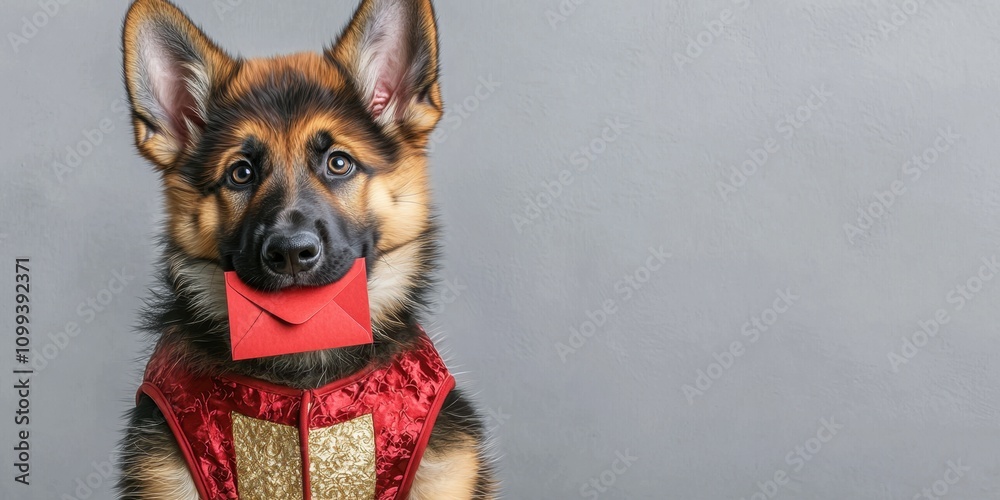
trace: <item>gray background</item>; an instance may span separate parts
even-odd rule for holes
[[[565,19],[554,19],[560,0],[492,2],[439,1],[444,90],[451,114],[434,147],[434,181],[447,237],[443,278],[451,282],[432,325],[462,386],[472,391],[488,416],[508,498],[761,498],[777,474],[776,499],[911,499],[925,488],[951,498],[1000,498],[1000,373],[997,359],[999,282],[977,278],[984,259],[1000,256],[1000,172],[995,165],[1000,116],[1000,3],[983,1],[562,1]],[[0,133],[5,181],[0,186],[0,303],[13,304],[13,256],[31,256],[34,345],[56,355],[32,381],[32,486],[13,484],[12,305],[1,306],[0,379],[0,498],[112,498],[111,480],[103,477],[139,376],[141,344],[131,331],[157,255],[153,240],[161,216],[157,176],[134,152],[127,123],[114,101],[121,98],[119,28],[127,1],[68,0],[24,46],[0,45]],[[222,46],[249,56],[320,48],[338,33],[355,2],[245,0],[219,15],[220,2],[179,2]],[[58,179],[52,167],[104,120],[113,127],[75,169]],[[0,32],[17,32],[42,9],[36,0],[4,1]],[[719,185],[767,146],[768,159],[723,197]],[[930,340],[914,332],[941,310],[950,319]],[[844,224],[857,224],[860,208],[882,215],[850,239]],[[769,311],[780,289],[798,297],[784,313]],[[121,268],[133,277],[118,295],[104,291]],[[655,271],[645,267],[652,246],[673,255]],[[743,325],[757,316],[774,323],[756,338]],[[918,180],[909,170],[914,154],[933,158]],[[922,345],[895,368],[889,354],[901,355],[907,338]],[[613,311],[593,330],[585,322],[607,301]],[[60,349],[54,343],[70,321],[81,331]],[[88,298],[112,300],[103,311],[88,316]],[[957,285],[979,290],[959,308]],[[783,119],[797,113],[804,123],[792,135]],[[591,335],[560,355],[580,327]],[[608,119],[628,126],[617,134],[603,133]],[[960,137],[948,146],[936,138],[948,128]],[[627,273],[646,281],[625,294]],[[493,91],[477,90],[481,78],[501,83]],[[722,355],[736,341],[741,357]],[[544,208],[533,212],[526,199],[539,199]],[[699,381],[704,392],[686,395]]]

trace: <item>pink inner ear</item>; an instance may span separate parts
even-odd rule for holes
[[[389,104],[392,97],[392,93],[387,84],[383,81],[379,81],[376,85],[370,106],[370,111],[375,119],[378,119]]]
[[[170,56],[164,52],[151,48],[145,54],[148,59],[152,90],[166,121],[172,132],[181,140],[187,140],[188,131],[186,123],[188,119],[197,126],[205,125],[197,112],[195,98],[187,87],[187,71],[176,61],[171,60]]]
[[[394,1],[375,2],[378,6],[367,20],[360,58],[361,63],[360,72],[362,81],[367,83],[374,82],[369,104],[369,111],[375,119],[381,118],[394,100],[405,99],[405,80],[410,63],[410,55],[406,45],[409,21],[405,2]]]

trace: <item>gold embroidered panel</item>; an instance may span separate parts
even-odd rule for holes
[[[247,417],[234,412],[232,416],[233,440],[236,455],[237,473],[237,486],[242,500],[303,500],[302,469],[299,432],[297,428]],[[376,485],[375,464],[375,445],[372,415],[368,414],[341,424],[321,429],[311,429],[308,437],[311,492],[313,500],[370,500],[374,498]]]
[[[237,486],[241,500],[303,500],[302,467],[299,434],[295,427],[277,424],[244,416],[234,412],[232,414],[233,444],[236,456],[237,472]]]
[[[315,500],[370,500],[374,498],[376,482],[374,429],[372,415],[368,414],[341,424],[323,429],[312,429],[309,433],[310,467],[311,494]]]

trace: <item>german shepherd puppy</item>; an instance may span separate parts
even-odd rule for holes
[[[303,53],[264,59],[244,59],[226,54],[168,0],[136,0],[127,13],[123,33],[124,75],[130,101],[136,148],[162,174],[166,211],[161,280],[144,314],[144,327],[202,374],[239,374],[302,390],[320,387],[412,348],[419,333],[418,320],[425,308],[438,250],[428,182],[426,147],[443,108],[438,79],[438,46],[435,15],[430,0],[364,0],[336,42],[322,53]],[[329,284],[344,276],[356,258],[366,258],[374,344],[233,362],[229,342],[224,271],[234,270],[244,282],[264,291]],[[484,430],[471,404],[460,392],[452,390],[439,414],[411,490],[410,499],[491,499],[496,495],[492,467],[484,452]],[[131,414],[122,447],[121,499],[193,499],[198,497],[190,472],[162,413],[149,398],[142,398]],[[292,241],[277,256],[264,246],[275,237]]]

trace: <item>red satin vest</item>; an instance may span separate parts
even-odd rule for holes
[[[276,499],[373,498],[379,500],[406,500],[417,468],[446,395],[454,386],[454,380],[429,339],[422,333],[416,349],[402,353],[385,366],[371,366],[347,378],[313,390],[298,390],[242,376],[196,376],[160,348],[152,355],[137,397],[150,396],[164,415],[185,458],[202,499]]]

